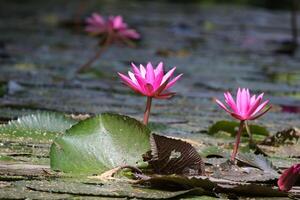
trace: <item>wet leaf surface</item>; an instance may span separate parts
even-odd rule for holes
[[[50,157],[52,169],[80,174],[100,174],[103,172],[112,168],[124,165],[136,165],[137,162],[143,158],[140,156],[150,148],[149,140],[150,130],[140,122],[132,118],[122,115],[106,113],[81,121],[70,129],[63,135],[57,138],[53,143],[51,147]]]
[[[33,181],[29,182],[25,182],[26,187],[31,190],[36,191],[40,191],[52,193],[68,194],[77,195],[91,196],[114,197],[126,197],[131,198],[154,199],[167,199],[176,197],[185,194],[192,193],[196,193],[197,189],[186,190],[171,192],[172,191],[167,191],[151,189],[135,186],[134,188],[132,185],[125,183],[120,183],[112,182],[114,183],[94,184],[86,184],[78,182],[49,181],[48,181]],[[200,189],[198,192],[202,192]]]

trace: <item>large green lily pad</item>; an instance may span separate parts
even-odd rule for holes
[[[150,131],[148,128],[138,121],[129,117],[116,114],[106,113],[80,122],[65,132],[65,134],[57,138],[52,145],[50,153],[51,165],[51,169],[58,170],[65,172],[72,172],[78,174],[98,174],[112,168],[123,165],[135,165],[137,161],[142,159],[141,155],[150,149],[149,139]]]

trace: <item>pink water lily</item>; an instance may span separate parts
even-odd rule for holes
[[[147,104],[144,116],[144,123],[147,124],[149,116],[151,105],[152,98],[162,99],[166,99],[170,98],[176,94],[173,92],[169,92],[168,89],[172,87],[178,80],[182,75],[181,74],[172,79],[171,78],[173,74],[177,67],[174,67],[166,73],[164,73],[163,64],[161,61],[154,70],[153,65],[149,62],[145,68],[142,64],[139,68],[132,62],[132,71],[128,71],[128,76],[121,73],[118,73],[123,82],[129,87],[136,92],[142,95],[147,96]]]
[[[279,187],[280,190],[285,191],[289,191],[293,186],[296,182],[300,180],[300,163],[298,164],[296,164],[285,170],[280,177],[277,183]]]
[[[106,37],[109,37],[111,41],[121,40],[132,39],[138,39],[140,38],[140,34],[138,33],[133,29],[128,28],[128,25],[124,22],[123,17],[119,15],[117,16],[110,16],[107,20],[103,18],[100,14],[96,13],[93,13],[92,16],[87,18],[86,21],[87,26],[86,26],[85,30],[90,33],[94,35],[106,35]]]
[[[269,100],[263,101],[262,103],[263,96],[264,94],[262,93],[256,97],[256,95],[251,96],[249,90],[250,89],[244,88],[240,89],[240,87],[237,92],[236,99],[235,101],[232,96],[229,92],[224,93],[225,101],[227,105],[226,107],[220,100],[216,99],[216,103],[233,117],[239,120],[240,120],[240,124],[239,129],[237,134],[235,146],[230,160],[234,161],[237,153],[240,140],[241,133],[245,125],[247,125],[245,122],[248,120],[254,120],[260,117],[264,114],[269,110],[270,110],[271,106],[269,106]]]
[[[92,63],[98,59],[101,55],[110,45],[114,43],[119,42],[123,43],[129,46],[134,46],[134,43],[130,42],[140,38],[140,34],[136,30],[128,28],[128,25],[124,22],[123,17],[119,15],[117,16],[110,16],[107,20],[98,13],[94,13],[86,19],[86,26],[85,30],[91,34],[95,36],[101,36],[101,42],[100,40],[101,47],[98,52],[97,51],[94,57],[93,57],[84,64],[80,66],[77,70],[77,72],[83,72],[87,70]]]
[[[235,118],[239,120],[253,120],[258,118],[267,112],[270,108],[264,109],[268,106],[269,100],[262,102],[263,97],[264,93],[261,94],[256,97],[256,95],[250,96],[250,94],[249,89],[245,89],[245,88],[241,89],[239,88],[237,92],[236,101],[233,99],[232,95],[228,92],[224,93],[225,101],[229,108],[226,107],[221,101],[217,100],[216,101],[220,107],[230,114]]]

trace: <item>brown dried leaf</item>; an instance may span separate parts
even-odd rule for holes
[[[155,173],[160,174],[171,174],[194,175],[200,175],[204,174],[204,164],[200,156],[192,145],[188,143],[178,139],[169,138],[164,136],[161,136],[156,134],[152,134],[150,138],[151,149],[152,150],[143,155],[144,161],[147,161],[153,169]]]

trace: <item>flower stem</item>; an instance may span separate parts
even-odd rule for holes
[[[147,97],[146,109],[145,109],[143,122],[146,126],[148,123],[149,117],[151,108],[152,98],[153,97]]]
[[[236,140],[235,144],[234,149],[231,156],[231,161],[233,161],[234,163],[236,156],[236,155],[238,151],[239,143],[240,145],[240,140],[243,128],[244,128],[245,121],[243,120],[240,121],[239,129],[236,136]]]
[[[88,60],[85,64],[81,65],[77,70],[77,73],[84,72],[90,67],[90,65],[98,59],[106,49],[110,46],[111,42],[111,37],[112,36],[108,35],[104,42],[104,43],[92,58]]]

